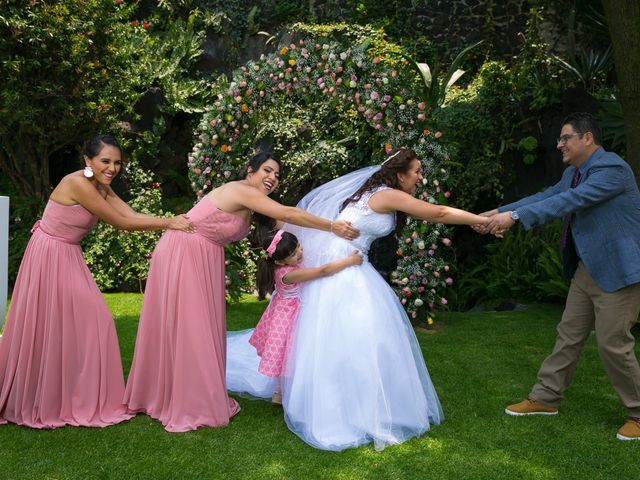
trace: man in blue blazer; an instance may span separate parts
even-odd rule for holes
[[[635,340],[630,331],[640,312],[640,195],[634,175],[628,164],[617,155],[602,149],[600,131],[593,116],[586,113],[575,113],[564,119],[557,146],[567,167],[558,183],[544,191],[483,214],[493,219],[487,230],[499,234],[519,221],[527,229],[556,218],[564,218],[562,242],[564,270],[571,282],[563,316],[557,328],[558,333],[553,351],[543,362],[538,373],[538,380],[527,399],[506,408],[506,413],[515,416],[537,414],[556,415],[564,392],[571,382],[581,350],[591,331],[595,329],[599,354],[612,385],[629,412],[629,418],[616,434],[619,440],[640,440],[640,367],[634,351]]]

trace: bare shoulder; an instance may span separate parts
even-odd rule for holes
[[[63,203],[69,202],[71,197],[73,197],[75,192],[82,191],[83,188],[91,187],[86,178],[78,171],[69,174],[62,178],[52,192],[50,196],[53,200]]]
[[[394,188],[385,188],[379,190],[373,194],[369,200],[369,206],[375,211],[380,213],[398,210],[405,201],[415,198],[405,192]]]

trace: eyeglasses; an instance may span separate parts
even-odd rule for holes
[[[420,166],[416,172],[417,174],[422,175],[424,174],[424,169],[421,167]]]
[[[557,139],[557,144],[561,144],[563,145],[567,143],[570,139],[571,138],[575,136],[581,137],[585,134],[581,133],[575,133],[573,134],[567,134],[563,135],[558,138]]]

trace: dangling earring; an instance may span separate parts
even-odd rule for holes
[[[84,169],[83,174],[86,178],[92,178],[94,175],[92,168],[92,167],[87,165]]]

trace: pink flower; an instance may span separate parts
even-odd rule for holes
[[[435,131],[434,137],[437,139],[441,137],[442,136],[442,132],[438,131],[436,133]]]
[[[418,102],[418,107],[420,110],[424,110],[425,108],[425,104],[424,102],[420,102],[419,104]]]
[[[452,278],[451,277],[447,277],[445,280],[445,283],[448,285],[452,285],[454,283]]]
[[[451,246],[452,242],[451,240],[447,238],[443,238],[442,241],[443,244],[448,247]]]
[[[421,121],[425,120],[426,117],[425,116],[423,113],[419,113],[417,116],[418,120],[422,120]]]
[[[443,297],[442,299],[441,297],[441,301],[440,299],[442,305],[446,305],[448,303],[447,299]]]

